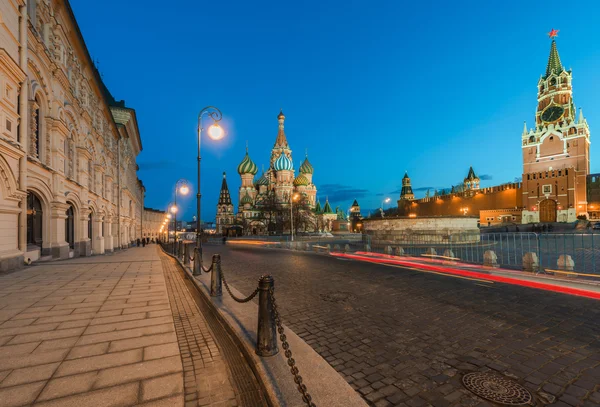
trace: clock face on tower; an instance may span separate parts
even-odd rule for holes
[[[556,105],[551,105],[545,109],[542,113],[541,117],[542,121],[547,122],[554,122],[560,119],[562,116],[564,112],[564,108],[560,106]]]

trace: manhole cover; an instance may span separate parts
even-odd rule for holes
[[[332,292],[334,293],[322,294],[321,295],[322,300],[330,302],[341,302],[354,299],[354,297],[351,293],[345,292]]]
[[[532,399],[531,393],[521,385],[513,381],[499,375],[485,372],[466,373],[463,377],[463,384],[468,390],[480,397],[493,402],[511,406],[531,405]]]

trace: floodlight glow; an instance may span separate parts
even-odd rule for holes
[[[209,127],[208,133],[210,137],[214,140],[219,140],[223,138],[224,134],[224,132],[222,128],[216,123]]]

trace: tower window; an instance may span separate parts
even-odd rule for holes
[[[549,139],[551,141],[553,141],[554,137],[552,136],[550,136]]]

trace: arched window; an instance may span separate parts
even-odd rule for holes
[[[556,78],[552,78],[550,81],[550,85],[553,86],[557,85],[556,84]]]
[[[41,130],[42,123],[41,122],[41,104],[40,100],[39,95],[37,95],[33,101],[30,101],[30,133],[29,154],[36,158],[40,158],[41,150],[40,146],[41,142],[40,138],[43,133]]]
[[[89,191],[93,191],[93,165],[91,157],[88,161],[88,189]]]

